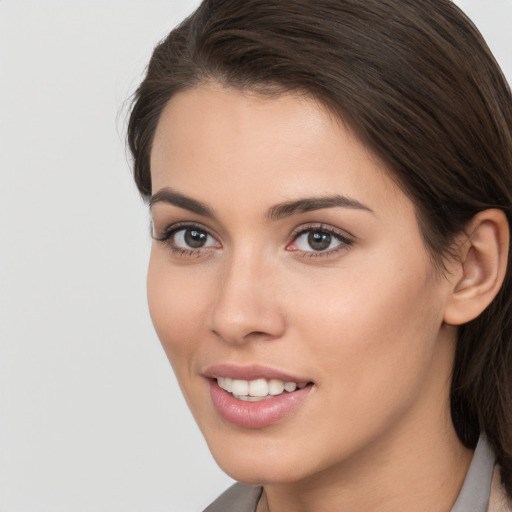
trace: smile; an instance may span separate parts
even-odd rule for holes
[[[306,406],[308,397],[312,396],[316,386],[313,382],[303,377],[295,377],[291,374],[284,373],[277,370],[259,366],[241,367],[227,364],[209,368],[204,374],[209,383],[210,397],[215,410],[223,420],[238,427],[257,429],[268,427],[279,422],[287,421],[289,417],[297,413]]]
[[[297,383],[292,381],[285,381],[278,379],[266,379],[262,378],[251,380],[233,379],[229,377],[218,377],[217,380],[219,387],[231,394],[235,398],[239,400],[254,402],[265,400],[287,393],[291,393],[298,389],[302,389],[308,386],[306,382]]]

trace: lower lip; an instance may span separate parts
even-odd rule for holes
[[[219,387],[216,380],[210,380],[210,394],[214,405],[222,418],[235,425],[247,428],[262,428],[273,424],[281,420],[288,415],[301,404],[311,391],[312,385],[309,385],[302,389],[289,393],[286,392],[271,398],[255,402],[242,401],[235,398],[229,393]]]

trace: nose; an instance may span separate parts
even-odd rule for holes
[[[226,264],[219,276],[218,288],[211,314],[211,330],[225,342],[233,344],[243,344],[255,339],[266,340],[276,339],[282,336],[286,328],[286,319],[279,302],[279,286],[278,271],[256,254],[238,257],[233,256]]]

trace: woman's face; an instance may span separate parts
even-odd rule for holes
[[[154,236],[148,278],[149,305],[153,322],[192,412],[220,466],[238,480],[253,483],[289,482],[385,456],[389,448],[432,434],[432,430],[449,423],[448,400],[455,334],[453,328],[443,326],[443,313],[451,290],[450,280],[434,271],[421,237],[413,205],[387,174],[386,169],[346,127],[310,98],[286,95],[271,99],[219,86],[203,86],[177,94],[165,108],[156,132],[151,156]]]

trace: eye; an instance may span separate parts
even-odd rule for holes
[[[314,253],[330,253],[335,252],[340,249],[349,247],[354,242],[345,236],[335,231],[331,228],[320,226],[322,227],[316,227],[304,228],[297,232],[294,236],[293,242],[286,248],[291,251],[300,251],[306,253],[311,253],[308,255],[314,255]]]
[[[186,225],[180,224],[168,227],[162,235],[153,237],[158,241],[167,244],[172,252],[181,256],[198,255],[204,250],[221,247],[220,243],[205,229],[199,226],[193,225]]]
[[[205,231],[194,227],[189,227],[187,228],[183,228],[175,231],[172,236],[172,240],[176,247],[184,249],[196,249],[215,246],[217,243],[215,239]]]

